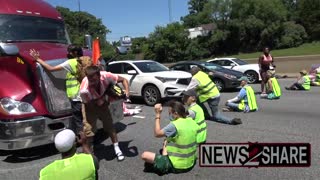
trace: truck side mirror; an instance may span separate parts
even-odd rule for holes
[[[2,52],[6,55],[12,55],[10,56],[18,55],[19,53],[19,49],[16,45],[12,44],[10,44],[0,43],[0,48]]]
[[[86,36],[85,34],[85,48],[91,50],[92,48],[92,36],[87,34]]]

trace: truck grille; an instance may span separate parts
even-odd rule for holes
[[[189,85],[189,84],[191,80],[191,78],[184,78],[182,79],[178,79],[177,84]]]

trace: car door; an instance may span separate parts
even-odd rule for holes
[[[141,84],[139,80],[139,74],[133,75],[128,73],[128,71],[133,70],[134,70],[138,73],[137,69],[129,63],[122,63],[123,67],[123,77],[127,79],[129,83],[130,89],[130,94],[133,95],[138,95],[141,90]]]
[[[231,66],[234,62],[233,61],[226,59],[222,59],[221,61],[220,59],[221,66],[222,66],[229,69],[234,68]]]
[[[127,79],[129,82],[130,90],[130,94],[132,93],[133,95],[133,89],[130,84],[130,80],[131,76],[126,73],[123,72],[125,72],[124,69],[125,63],[112,63],[114,64],[109,64],[107,68],[106,67],[107,71],[108,71],[112,73],[116,74],[122,77]],[[120,86],[123,88],[122,83]]]

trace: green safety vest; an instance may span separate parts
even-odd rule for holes
[[[175,169],[181,169],[181,170],[190,168],[194,165],[196,158],[197,142],[197,132],[199,128],[195,121],[191,118],[180,118],[171,122],[175,125],[177,131],[176,136],[172,138],[167,138],[168,142],[166,147],[168,154],[168,156],[172,164]]]
[[[316,75],[315,82],[320,82],[320,73],[317,73]]]
[[[96,178],[96,172],[93,160],[92,155],[88,154],[75,154],[75,155],[69,158],[65,159],[57,160],[47,166],[40,171],[40,180],[73,180],[71,179],[78,180],[95,180]]]
[[[243,98],[242,100],[241,100],[238,106],[238,107],[240,110],[244,110],[246,106],[247,103],[249,107],[250,112],[251,111],[253,111],[257,110],[257,105],[256,98],[254,92],[254,91],[251,86],[248,86],[248,85],[244,87],[246,91],[247,101],[246,103]]]
[[[302,85],[303,86],[305,90],[310,90],[311,81],[308,75],[306,75],[302,77],[306,80],[305,81]]]
[[[207,131],[207,125],[205,120],[205,116],[202,108],[197,104],[195,104],[188,109],[191,110],[195,112],[195,119],[194,119],[197,124],[198,124],[199,128],[197,136],[197,143],[202,143],[206,141]]]
[[[71,67],[72,73],[71,72],[67,72],[66,77],[66,87],[67,97],[70,99],[74,99],[78,95],[80,88],[80,84],[77,79],[75,75],[77,72],[77,59],[73,58],[75,59],[72,59],[68,60]]]
[[[198,93],[200,103],[204,102],[210,98],[219,95],[219,91],[218,89],[214,83],[207,74],[201,71],[198,72],[198,73],[194,75],[194,78],[199,81],[199,85],[196,89],[197,95]]]
[[[277,98],[281,96],[282,92],[281,94],[281,89],[279,84],[276,78],[272,77],[274,78],[270,78],[272,82],[273,94],[274,92],[275,97],[277,97]]]

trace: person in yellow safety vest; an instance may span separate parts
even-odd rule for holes
[[[52,72],[53,71],[65,70],[67,71],[66,78],[66,94],[70,101],[72,110],[72,117],[73,119],[70,124],[70,128],[77,134],[83,129],[83,124],[82,105],[80,95],[79,93],[80,85],[75,76],[77,64],[77,60],[76,58],[83,56],[83,53],[82,48],[75,45],[69,45],[67,49],[68,53],[67,56],[68,60],[62,63],[55,66],[52,66],[47,63],[40,58],[40,53],[33,49],[30,49],[30,54],[34,59],[35,61],[39,63],[47,70]]]
[[[159,174],[174,173],[179,173],[186,172],[190,170],[194,167],[196,161],[197,143],[197,132],[199,128],[196,122],[189,117],[187,117],[186,111],[183,104],[174,100],[169,103],[169,115],[171,122],[167,126],[162,129],[160,127],[160,123],[162,108],[162,104],[155,104],[155,122],[154,133],[155,137],[159,138],[166,137],[166,139],[163,144],[162,154],[160,155],[152,152],[146,151],[140,156],[145,162],[145,171],[151,171],[155,172]]]
[[[188,117],[190,117],[198,124],[199,128],[199,130],[197,136],[197,143],[200,144],[204,143],[206,142],[207,132],[207,122],[206,124],[204,113],[202,109],[196,102],[197,98],[197,94],[195,90],[191,89],[192,90],[184,91],[183,94],[183,98],[182,100],[184,104],[188,106]]]
[[[227,100],[226,106],[228,107],[223,109],[225,111],[239,111],[248,112],[257,111],[258,109],[257,103],[256,100],[255,93],[251,86],[248,85],[248,78],[244,76],[239,79],[241,82],[240,86],[242,87],[239,93],[235,98]]]
[[[279,84],[277,80],[274,76],[274,72],[269,70],[267,72],[267,78],[268,80],[266,85],[267,89],[267,94],[266,98],[271,100],[274,99],[279,99],[282,93],[281,94],[281,89]]]
[[[80,139],[77,139],[73,131],[69,130],[70,129],[66,129],[56,134],[54,141],[56,149],[61,153],[62,159],[60,160],[56,160],[42,169],[41,168],[40,175],[40,180],[64,180],[79,179],[93,180],[98,179],[98,175],[99,163],[96,157],[90,154],[90,152],[85,135],[81,131],[80,135]],[[77,150],[76,145],[76,141],[82,145],[83,153],[76,153]]]
[[[310,84],[313,86],[320,86],[320,68],[319,66],[316,70],[315,68],[315,73],[316,73],[314,81]]]
[[[198,66],[194,66],[191,70],[192,78],[190,83],[186,89],[186,91],[190,90],[191,89],[195,89],[197,93],[199,103],[198,103],[203,110],[205,115],[205,118],[211,120],[228,124],[236,125],[238,124],[242,124],[242,123],[241,119],[237,118],[231,118],[224,116],[218,111],[218,107],[220,100],[220,93],[216,85],[215,84],[205,72],[201,71],[201,70]],[[207,103],[211,111],[212,116],[210,116],[207,108],[204,103]]]
[[[294,84],[293,84],[289,87],[285,87],[287,91],[288,90],[306,90],[306,91],[310,90],[311,83],[310,76],[309,78],[308,74],[306,70],[301,70],[300,72],[300,76]]]

